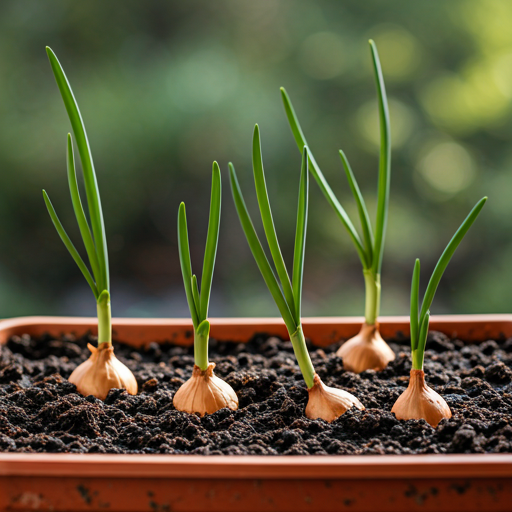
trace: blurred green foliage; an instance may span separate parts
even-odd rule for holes
[[[488,205],[458,250],[441,283],[432,313],[509,312],[512,298],[512,184],[512,3],[499,0],[464,0],[416,2],[405,0],[257,0],[136,1],[4,0],[0,4],[0,242],[0,315],[57,314],[95,315],[93,296],[54,230],[40,195],[43,187],[49,192],[66,228],[81,249],[66,181],[66,133],[71,129],[44,50],[47,44],[57,53],[74,90],[88,131],[102,198],[110,256],[113,314],[135,316],[188,316],[177,252],[176,220],[179,201],[187,203],[192,261],[201,262],[207,225],[212,160],[218,160],[223,173],[223,206],[218,256],[213,285],[211,316],[278,315],[247,247],[227,186],[227,161],[234,161],[243,189],[252,191],[251,136],[255,121],[260,125],[268,186],[277,229],[289,266],[293,250],[295,203],[297,199],[301,157],[291,135],[280,100],[279,86],[286,86],[316,158],[352,218],[358,218],[337,151],[344,148],[366,198],[376,193],[378,156],[377,102],[367,41],[370,36],[378,45],[390,102],[393,145],[390,219],[382,273],[382,314],[407,314],[414,258],[420,257],[427,276],[452,234],[476,199],[487,193]],[[345,231],[312,180],[303,308],[303,315],[363,315],[363,280],[357,255]],[[256,197],[247,197],[250,209],[256,212]],[[376,205],[368,200],[373,217]]]

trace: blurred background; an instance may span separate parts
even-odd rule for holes
[[[56,233],[44,206],[40,189],[45,188],[76,247],[84,254],[68,191],[65,160],[66,136],[70,125],[44,50],[47,44],[55,51],[67,73],[85,120],[99,181],[109,247],[113,314],[119,316],[188,317],[178,258],[176,224],[179,201],[186,201],[194,272],[200,275],[207,228],[212,160],[218,160],[223,173],[223,198],[220,240],[212,294],[210,316],[279,315],[250,253],[233,206],[227,174],[227,161],[233,161],[256,226],[262,232],[256,204],[250,157],[253,123],[259,122],[270,198],[282,250],[291,268],[301,158],[288,127],[278,89],[286,86],[317,161],[357,226],[357,213],[337,152],[341,147],[346,153],[375,219],[379,138],[376,96],[368,44],[370,36],[377,42],[390,103],[393,145],[390,213],[382,276],[382,314],[407,314],[414,258],[421,257],[423,289],[442,250],[472,206],[484,195],[490,196],[487,205],[453,258],[434,301],[432,313],[512,312],[512,3],[495,0],[411,2],[407,0],[260,0],[124,1],[2,0],[0,7],[0,241],[0,315],[95,315],[95,302],[90,289]],[[305,273],[303,315],[363,315],[364,288],[360,262],[345,230],[312,179]]]

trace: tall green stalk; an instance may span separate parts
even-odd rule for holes
[[[308,160],[308,150],[304,146],[302,161],[300,181],[292,278],[290,280],[277,238],[267,191],[262,159],[259,128],[257,124],[254,129],[253,144],[253,170],[258,203],[266,237],[278,277],[274,273],[266,256],[247,209],[238,181],[234,167],[230,162],[229,166],[231,189],[239,218],[253,256],[282,316],[290,336],[295,355],[308,389],[313,388],[315,371],[308,353],[301,325],[301,310],[303,275],[308,209],[309,185]]]
[[[309,168],[327,200],[335,211],[348,232],[362,263],[366,294],[365,319],[367,324],[372,325],[376,323],[380,310],[380,300],[381,290],[380,279],[388,214],[391,162],[391,142],[389,114],[386,92],[379,58],[375,43],[370,39],[370,45],[378,97],[381,141],[380,146],[377,212],[375,227],[373,231],[366,205],[348,160],[343,151],[339,150],[340,156],[351,190],[356,201],[362,229],[362,238],[358,233],[348,215],[336,197],[319,167],[312,153],[308,149]],[[288,121],[299,150],[308,145],[300,124],[290,99],[284,88],[281,88],[281,94]]]
[[[203,265],[201,287],[199,291],[196,275],[192,274],[192,270],[189,246],[185,203],[180,204],[178,216],[178,242],[180,262],[186,295],[194,329],[194,352],[195,364],[204,372],[208,367],[208,344],[210,328],[210,324],[207,320],[213,275],[218,243],[221,209],[221,180],[220,169],[217,162],[213,162],[210,211],[208,230]]]
[[[82,166],[89,215],[91,220],[92,232],[86,217],[80,196],[77,180],[71,133],[67,138],[67,166],[68,182],[74,211],[88,258],[92,274],[84,262],[64,229],[46,192],[43,189],[43,197],[54,226],[66,247],[82,272],[92,291],[97,302],[98,324],[98,345],[105,343],[110,345],[112,338],[108,254],[101,203],[90,147],[81,114],[68,80],[56,56],[48,46],[46,51],[69,118],[76,141]]]

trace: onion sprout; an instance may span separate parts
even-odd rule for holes
[[[391,141],[389,115],[387,99],[381,67],[375,43],[370,39],[370,45],[378,96],[381,140],[380,149],[378,191],[377,215],[374,232],[373,232],[366,204],[345,153],[341,149],[339,152],[344,169],[352,192],[356,201],[362,229],[362,240],[348,215],[329,185],[312,153],[308,150],[309,167],[319,186],[327,200],[332,207],[347,230],[360,258],[362,264],[366,290],[365,319],[368,325],[375,324],[379,315],[381,290],[380,279],[388,212],[390,181],[391,151]],[[288,120],[299,150],[308,145],[300,124],[290,99],[285,89],[281,88],[282,99]]]
[[[265,234],[277,272],[278,278],[276,278],[260,242],[244,201],[233,164],[229,164],[231,188],[235,204],[241,223],[252,253],[287,327],[297,360],[308,389],[313,387],[315,372],[307,350],[301,324],[301,303],[305,247],[307,226],[309,187],[309,180],[307,159],[308,153],[307,147],[303,147],[303,154],[299,190],[299,196],[293,266],[292,283],[289,277],[277,238],[269,201],[266,185],[261,152],[261,144],[258,124],[254,128],[252,160],[257,198]]]
[[[393,405],[391,412],[400,420],[423,419],[435,429],[441,420],[452,418],[452,413],[444,398],[426,384],[423,368],[425,347],[429,328],[430,308],[440,280],[455,251],[480,212],[487,199],[485,196],[476,204],[448,244],[441,256],[434,270],[427,287],[423,300],[420,312],[418,313],[419,301],[420,261],[416,259],[413,274],[411,288],[410,333],[411,339],[412,367],[408,386]]]
[[[178,215],[178,242],[180,262],[186,295],[192,319],[194,330],[194,359],[195,363],[191,377],[179,388],[173,399],[173,404],[178,410],[194,414],[211,414],[222,408],[227,407],[233,410],[238,409],[238,398],[232,387],[214,374],[215,364],[208,361],[208,345],[210,326],[208,319],[208,313],[213,275],[218,243],[221,211],[221,176],[218,164],[214,161],[212,172],[212,181],[209,220],[201,283],[201,287],[199,291],[196,275],[192,273],[192,269],[189,246],[185,205],[182,201],[180,205]]]
[[[98,346],[104,343],[111,345],[112,338],[109,275],[107,245],[100,197],[90,148],[85,128],[79,108],[63,69],[53,51],[48,46],[46,49],[55,78],[65,105],[76,141],[82,166],[88,209],[90,217],[92,232],[87,221],[80,196],[78,187],[71,134],[67,138],[67,168],[68,180],[74,212],[77,220],[83,242],[87,253],[92,275],[65,231],[45,190],[43,190],[43,196],[49,213],[56,230],[90,286],[97,303],[98,325]]]
[[[210,211],[206,245],[203,263],[203,269],[201,283],[201,287],[199,291],[196,275],[192,273],[187,226],[185,203],[180,204],[178,216],[178,237],[179,257],[187,300],[194,328],[194,352],[195,364],[204,372],[208,366],[208,341],[211,324],[207,321],[213,274],[218,244],[221,210],[221,177],[218,163],[213,162]]]
[[[253,255],[286,325],[297,361],[307,387],[309,397],[305,412],[306,416],[311,419],[319,418],[329,422],[334,420],[352,407],[362,410],[363,406],[356,397],[343,390],[326,386],[315,372],[307,347],[301,323],[301,311],[303,276],[308,210],[309,189],[308,150],[306,146],[303,147],[299,192],[292,277],[291,281],[280,249],[274,224],[267,191],[262,159],[259,128],[256,124],[254,131],[252,153],[253,170],[258,203],[266,238],[277,273],[276,277],[262,247],[244,201],[233,164],[229,163],[231,189],[240,221]]]
[[[411,288],[410,313],[410,329],[412,364],[412,368],[418,370],[423,370],[424,355],[428,332],[430,315],[430,308],[438,286],[443,274],[458,246],[478,216],[488,197],[484,197],[475,205],[448,244],[441,256],[434,270],[426,289],[420,311],[419,307],[420,260],[416,259],[414,267]]]
[[[47,52],[54,75],[70,120],[77,144],[83,171],[87,203],[92,229],[89,227],[80,196],[77,180],[71,133],[67,137],[67,174],[73,208],[92,271],[91,273],[71,241],[57,215],[47,193],[43,189],[43,197],[52,221],[61,239],[86,279],[96,299],[98,320],[98,348],[88,345],[92,355],[76,368],[69,377],[69,381],[76,385],[78,391],[84,395],[92,395],[104,400],[112,388],[124,388],[131,394],[137,394],[137,382],[131,371],[115,357],[112,342],[112,333],[109,276],[107,245],[100,197],[90,148],[80,111],[66,76],[57,58],[51,49],[47,47]]]

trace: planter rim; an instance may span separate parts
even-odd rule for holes
[[[272,478],[286,479],[317,478],[350,479],[441,478],[455,475],[459,478],[512,478],[512,454],[453,454],[393,455],[265,456],[212,456],[141,454],[36,454],[2,453],[0,457],[0,476],[89,477],[120,477],[127,476],[139,478],[169,478],[206,477],[218,479],[229,478]]]
[[[114,340],[121,341],[134,346],[144,346],[153,341],[160,342],[169,341],[177,345],[189,345],[193,339],[193,326],[190,318],[126,318],[113,317],[112,322]],[[493,337],[512,336],[512,314],[484,314],[480,315],[435,315],[430,318],[430,330],[438,330],[451,337],[460,335],[464,339],[475,341],[484,341]],[[87,331],[97,333],[97,317],[74,317],[28,316],[0,320],[0,344],[14,334],[20,334],[24,331],[33,336],[39,336],[50,330],[55,336],[67,330],[81,335]],[[261,332],[287,339],[288,333],[282,318],[238,317],[240,318],[209,318],[211,326],[210,337],[219,339],[245,342],[257,332]],[[355,335],[364,321],[364,317],[303,317],[302,324],[305,335],[313,344],[323,347]],[[408,316],[379,317],[382,336],[386,339],[394,336],[398,333],[408,337],[410,328]]]
[[[22,316],[0,320],[0,328],[4,329],[11,327],[35,325],[49,325],[53,324],[72,325],[79,323],[85,326],[97,326],[97,317],[51,316]],[[456,315],[431,315],[430,320],[431,327],[437,323],[463,324],[469,322],[512,322],[512,314],[458,314]],[[272,325],[280,326],[285,325],[281,317],[215,317],[208,319],[212,326],[225,325]],[[155,318],[113,317],[112,320],[114,325],[164,325],[173,326],[186,324],[192,326],[191,318]],[[302,317],[302,323],[306,326],[329,323],[363,323],[364,317],[360,316],[350,316],[342,317],[334,316],[332,317]],[[409,316],[400,315],[396,316],[379,316],[379,324],[392,324],[397,323],[401,324],[409,322]]]

